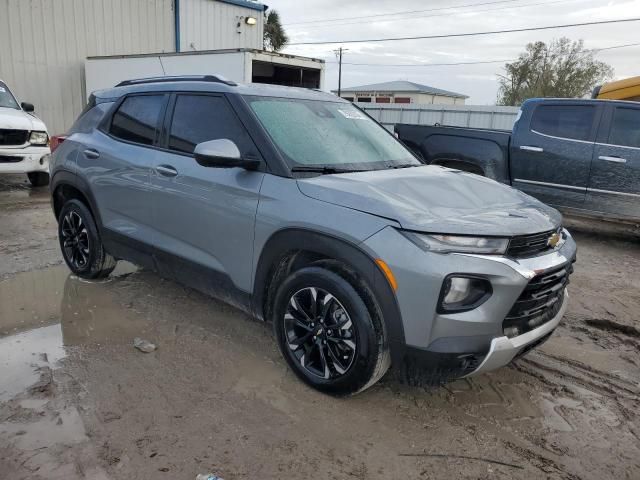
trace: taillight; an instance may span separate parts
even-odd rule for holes
[[[66,140],[67,136],[65,135],[57,135],[59,136],[54,136],[50,137],[50,148],[52,154],[59,146],[61,144]]]

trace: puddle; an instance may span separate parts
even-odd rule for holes
[[[40,369],[46,366],[55,367],[56,362],[66,356],[65,347],[113,342],[130,342],[134,336],[144,334],[147,321],[135,312],[121,305],[118,299],[115,284],[127,275],[136,271],[136,267],[122,261],[112,276],[101,282],[87,282],[73,276],[65,266],[61,266],[19,274],[0,282],[0,402],[8,400],[38,381]]]
[[[62,332],[60,323],[52,326],[43,327],[0,339],[0,402],[5,401],[20,393],[36,382],[40,378],[39,368],[53,364],[66,355],[62,343]]]

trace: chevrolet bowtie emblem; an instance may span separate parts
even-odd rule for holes
[[[556,248],[562,239],[562,235],[558,233],[554,233],[549,237],[547,241],[547,245],[552,248]]]

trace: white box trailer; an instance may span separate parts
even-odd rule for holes
[[[94,91],[113,87],[121,81],[140,78],[182,75],[221,75],[230,80],[241,83],[263,83],[319,89],[324,89],[325,64],[324,60],[251,49],[233,49],[171,53],[88,57],[85,62],[86,98]]]

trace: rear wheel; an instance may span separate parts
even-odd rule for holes
[[[73,273],[82,278],[93,279],[106,277],[112,272],[118,262],[104,250],[93,216],[87,207],[79,200],[73,199],[64,204],[59,216],[58,227],[59,240],[64,260]]]
[[[49,184],[49,174],[46,172],[28,172],[27,175],[30,182],[34,187],[45,186]]]
[[[373,317],[359,293],[349,282],[337,274],[320,267],[307,267],[295,272],[284,281],[276,293],[273,314],[274,329],[283,356],[299,378],[320,391],[338,395],[352,394],[363,390],[374,384],[387,370],[389,362],[379,319]]]

